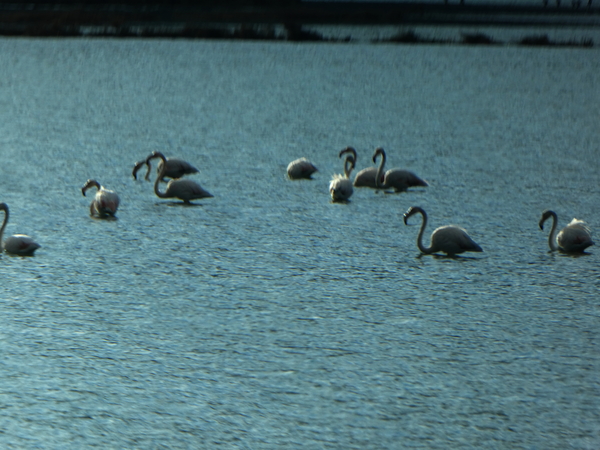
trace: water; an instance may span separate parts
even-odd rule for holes
[[[311,44],[150,40],[71,40],[1,39],[0,44],[0,199],[12,208],[7,234],[28,233],[43,246],[33,258],[1,256],[1,444],[5,448],[458,448],[597,449],[600,445],[599,289],[598,246],[579,257],[548,253],[547,236],[536,225],[544,208],[556,209],[562,227],[574,216],[586,220],[598,240],[600,60],[597,49]],[[385,147],[390,167],[406,167],[428,180],[430,187],[394,196],[358,189],[348,204],[330,204],[327,189],[330,176],[343,168],[336,153],[349,144],[359,151],[358,168],[367,167],[374,147]],[[131,178],[132,164],[155,149],[186,159],[201,169],[195,179],[215,196],[189,208],[155,197],[150,183]],[[485,252],[454,259],[419,255],[415,242],[419,219],[405,227],[401,216],[411,204],[423,206],[430,215],[429,229],[451,222],[466,227]],[[122,201],[116,222],[89,218],[89,201],[79,190],[88,177],[119,193]],[[290,182],[284,175],[289,160],[308,156],[320,169],[313,181]]]

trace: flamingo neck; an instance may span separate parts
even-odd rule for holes
[[[344,173],[346,178],[350,178],[350,175],[353,169],[354,165],[353,161],[351,157],[347,157],[345,161],[344,168]]]
[[[548,241],[549,248],[553,251],[559,250],[558,249],[558,247],[556,243],[556,235],[557,221],[557,217],[556,213],[552,212],[551,211],[551,216],[553,221],[551,229],[549,234]]]
[[[1,209],[5,212],[5,216],[2,225],[0,229],[0,253],[2,253],[4,249],[3,244],[3,234],[9,218],[9,213],[8,209],[4,208]]]
[[[169,197],[165,193],[161,193],[159,189],[159,184],[161,179],[162,179],[166,172],[167,168],[167,164],[166,157],[160,153],[159,153],[155,156],[161,158],[163,163],[161,167],[158,175],[154,185],[154,189],[155,195],[156,195],[160,198],[167,198]],[[149,170],[148,173],[149,175]]]
[[[384,152],[380,152],[381,159],[376,174],[376,185],[379,189],[384,187],[382,181],[381,182],[381,177],[386,160],[386,156]]]
[[[82,192],[84,196],[85,194],[89,188],[94,187],[96,187],[98,191],[102,190],[102,187],[97,181],[93,180],[88,180],[88,181],[82,189]]]
[[[418,210],[421,214],[423,219],[419,233],[417,237],[417,245],[419,249],[422,253],[428,254],[433,253],[434,249],[433,250],[433,246],[427,247],[424,246],[422,242],[422,238],[428,221],[428,217],[425,211],[421,209]]]

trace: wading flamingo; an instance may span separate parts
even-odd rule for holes
[[[355,165],[355,159],[353,155],[349,155],[345,157],[344,166],[344,175],[338,174],[334,175],[330,183],[329,190],[333,202],[340,202],[347,201],[353,195],[353,187],[352,182],[349,177]],[[340,152],[339,157],[346,153],[351,153],[355,149],[349,148],[345,149]]]
[[[23,256],[33,256],[34,252],[41,246],[30,237],[26,235],[20,234],[10,236],[3,242],[4,231],[9,218],[9,209],[7,203],[0,203],[0,210],[4,211],[5,215],[3,223],[0,229],[0,253],[4,250],[8,253]]]
[[[409,187],[420,186],[427,187],[428,183],[410,171],[399,169],[389,169],[383,175],[383,168],[386,156],[384,150],[381,148],[377,148],[372,159],[375,161],[378,154],[382,155],[382,161],[377,171],[378,189],[386,189],[393,188],[396,193],[407,190]]]
[[[379,167],[370,167],[360,170],[356,175],[353,183],[354,187],[367,187],[375,189],[381,189],[380,185],[383,183],[383,175],[381,175],[381,180],[377,181],[377,173],[383,173],[383,168],[385,164],[386,160],[386,155],[382,148],[377,148],[374,153],[373,158],[374,163],[376,159],[376,155],[382,155],[382,159]]]
[[[552,217],[553,221],[548,240],[548,244],[551,251],[559,251],[567,253],[578,253],[582,252],[588,247],[595,244],[592,240],[590,230],[584,221],[574,219],[556,235],[557,221],[557,214],[551,210],[544,210],[538,226],[543,230],[544,223],[548,218]]]
[[[179,178],[185,175],[199,172],[197,168],[182,159],[168,157],[170,158],[166,158],[166,165],[167,167],[165,173],[161,179],[168,178],[174,179]],[[147,166],[147,171],[145,176],[145,180],[149,180],[151,169],[150,163],[146,160],[142,160],[135,164],[132,173],[133,177],[137,180],[137,172],[145,163]],[[160,173],[163,163],[162,159],[157,166],[157,173]]]
[[[304,158],[299,158],[289,163],[287,170],[288,177],[291,179],[312,179],[312,174],[318,170],[308,159]]]
[[[453,225],[445,226],[440,227],[434,230],[431,236],[431,242],[429,247],[423,247],[422,238],[427,223],[428,217],[425,211],[421,207],[412,206],[404,215],[404,222],[407,226],[409,217],[413,215],[419,213],[423,216],[422,224],[417,239],[417,245],[420,251],[425,254],[430,254],[438,252],[443,252],[450,256],[466,252],[481,252],[483,251],[477,243],[473,241],[464,229]]]
[[[92,216],[96,215],[102,218],[109,216],[114,216],[118,208],[120,201],[119,197],[114,191],[106,189],[95,180],[89,179],[84,185],[81,190],[83,195],[86,196],[86,192],[89,188],[94,187],[98,189],[93,200],[90,205],[90,215]]]
[[[162,160],[163,164],[154,185],[154,193],[160,198],[177,198],[183,200],[185,204],[190,204],[191,200],[214,197],[197,183],[188,179],[173,179],[168,182],[165,192],[163,193],[159,191],[159,182],[164,177],[164,173],[166,170],[166,158],[162,153],[155,151],[146,159],[147,164],[151,159],[158,158]]]

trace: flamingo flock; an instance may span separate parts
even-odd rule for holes
[[[359,171],[351,182],[350,175],[356,164],[357,158],[357,152],[355,148],[349,146],[339,152],[340,159],[344,154],[349,154],[344,161],[344,174],[335,174],[330,182],[329,189],[332,202],[348,202],[353,192],[353,187],[359,188],[366,187],[387,192],[402,193],[414,187],[426,187],[430,185],[426,181],[409,170],[401,169],[395,169],[384,170],[386,162],[386,153],[383,148],[379,147],[374,151],[372,159],[376,165],[379,159],[379,165],[365,168]],[[404,222],[408,226],[408,218],[419,213],[422,217],[421,227],[416,240],[417,246],[422,254],[434,254],[440,252],[452,257],[465,252],[482,252],[482,247],[472,239],[464,228],[453,225],[449,225],[438,227],[432,232],[429,246],[423,245],[423,236],[428,220],[428,216],[425,210],[418,206],[411,206],[403,216]],[[544,222],[552,216],[553,222],[548,239],[550,251],[557,251],[565,253],[581,253],[594,244],[592,240],[590,230],[586,223],[575,218],[557,234],[557,216],[554,211],[545,210],[538,226],[543,230]],[[301,158],[291,162],[288,168],[288,175],[290,179],[312,178],[312,174],[318,170],[307,158]],[[308,174],[300,177],[301,173]]]
[[[390,169],[385,172],[386,154],[382,147],[377,147],[372,156],[373,163],[378,165],[362,169],[351,180],[351,175],[357,163],[357,150],[349,146],[339,152],[338,157],[343,159],[343,174],[335,174],[329,184],[329,194],[333,203],[345,203],[349,202],[355,188],[366,187],[390,193],[402,193],[414,187],[429,187],[427,182],[412,172],[404,169]],[[167,158],[162,152],[154,151],[145,158],[135,163],[132,174],[137,181],[137,173],[145,164],[148,168],[144,179],[149,180],[152,160],[159,159],[156,179],[154,183],[154,192],[157,197],[178,199],[189,205],[194,200],[214,197],[199,184],[184,176],[199,173],[198,169],[186,161],[178,158]],[[411,206],[402,217],[407,226],[409,218],[420,213],[422,219],[421,226],[416,241],[417,246],[422,254],[444,253],[451,257],[466,252],[482,252],[482,247],[472,239],[464,228],[453,225],[440,226],[431,233],[429,246],[423,245],[423,235],[428,222],[428,216],[425,210],[418,206]],[[581,253],[594,244],[589,227],[582,220],[574,219],[557,233],[557,214],[551,210],[544,210],[538,226],[543,230],[544,223],[552,217],[552,225],[548,237],[548,245],[551,251],[557,251],[565,253]],[[90,205],[90,216],[102,219],[115,218],[120,202],[118,194],[114,191],[107,189],[94,179],[88,179],[81,189],[83,197],[90,188],[96,188],[96,193]],[[0,251],[19,256],[32,256],[41,246],[30,237],[23,234],[15,234],[3,240],[4,234],[9,218],[9,206],[5,203],[0,203],[0,211],[4,211],[4,219],[0,231]],[[307,159],[303,157],[290,162],[287,168],[287,175],[291,180],[310,179],[318,171],[317,167]],[[165,178],[169,179],[163,192],[160,188],[160,182],[166,182]]]

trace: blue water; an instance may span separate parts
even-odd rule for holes
[[[600,68],[598,49],[314,44],[163,40],[4,39],[0,41],[0,196],[12,209],[6,233],[28,233],[42,245],[33,258],[0,256],[1,422],[0,444],[5,448],[426,448],[597,449],[600,445],[599,286],[598,245],[579,257],[548,253],[547,234],[537,227],[543,209],[555,209],[562,227],[575,217],[585,220],[598,240]],[[349,144],[359,150],[357,170],[371,165],[370,156],[377,145],[386,148],[389,167],[406,167],[427,180],[431,186],[396,195],[357,189],[348,205],[329,202],[328,180],[343,167],[336,153]],[[151,183],[131,178],[132,165],[155,149],[189,161],[201,170],[192,177],[215,196],[188,207],[155,197]],[[453,223],[465,227],[485,252],[455,258],[420,256],[415,242],[420,220],[402,223],[402,214],[412,205],[421,205],[431,216],[426,236],[437,226]],[[122,196],[116,221],[89,218],[89,201],[79,189],[90,177]],[[289,181],[284,173],[288,162],[304,155],[320,168],[312,181]]]

